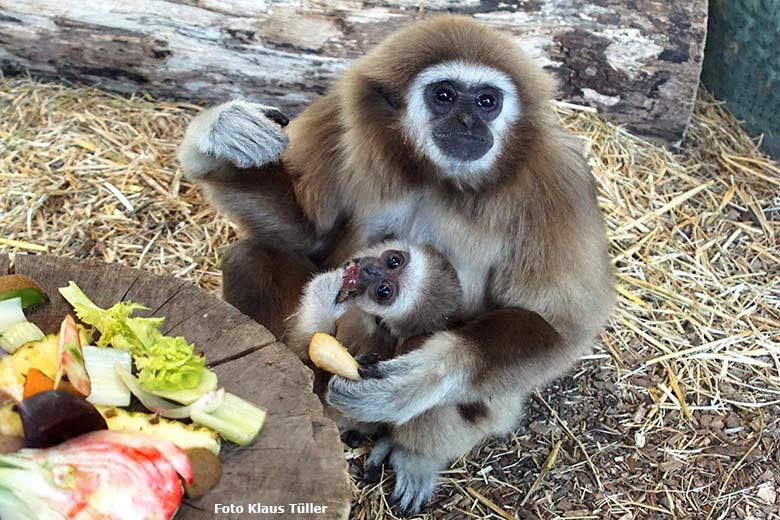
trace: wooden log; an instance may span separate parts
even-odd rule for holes
[[[183,280],[160,276],[116,264],[41,255],[15,255],[14,270],[35,280],[50,295],[50,301],[26,310],[27,317],[47,333],[56,332],[63,317],[73,311],[56,290],[73,279],[96,304],[107,307],[122,299],[132,300],[151,308],[145,314],[166,317],[164,332],[183,336],[206,355],[207,363],[218,374],[220,385],[268,410],[266,422],[256,443],[243,448],[224,441],[221,450],[222,476],[215,488],[199,498],[185,500],[175,518],[183,520],[220,519],[242,519],[254,516],[249,506],[257,503],[286,507],[285,514],[273,515],[277,518],[316,518],[326,520],[345,520],[350,510],[351,489],[339,434],[335,424],[324,416],[321,401],[312,393],[313,375],[285,346],[277,342],[270,332],[228,304]],[[317,515],[297,515],[290,512],[289,503],[309,502],[325,508]],[[242,506],[232,513],[216,514],[216,504]],[[0,274],[8,273],[9,257],[0,253]]]
[[[529,0],[514,2],[459,0],[387,0],[381,1],[261,0],[103,0],[99,2],[75,2],[71,0],[0,0],[0,67],[7,73],[26,69],[37,75],[84,81],[122,92],[147,91],[155,95],[218,102],[238,95],[279,106],[293,116],[324,90],[350,62],[399,27],[420,18],[447,11],[467,14],[509,35],[560,77],[562,98],[571,102],[593,106],[609,118],[641,134],[672,143],[680,140],[689,119],[699,80],[706,28],[707,0],[637,2],[628,0]]]

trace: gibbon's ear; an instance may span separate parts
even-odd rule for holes
[[[375,80],[366,79],[366,85],[371,93],[375,96],[377,100],[381,101],[394,110],[400,109],[402,105],[402,97],[390,87]]]

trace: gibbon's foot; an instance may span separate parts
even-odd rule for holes
[[[234,100],[202,112],[194,119],[188,128],[179,150],[178,157],[184,172],[191,178],[196,178],[215,170],[226,163],[231,163],[242,169],[262,166],[277,161],[288,147],[288,138],[281,128],[289,123],[288,118],[276,108],[240,100]]]
[[[365,464],[362,479],[364,483],[369,485],[378,483],[381,479],[382,473],[382,468],[390,455],[392,448],[392,439],[389,435],[385,435],[377,439]]]
[[[353,449],[358,447],[370,436],[365,433],[354,429],[350,429],[345,432],[342,437],[343,442]]]
[[[406,516],[418,513],[422,507],[426,504],[432,495],[438,479],[438,472],[445,466],[437,460],[420,455],[396,445],[392,449],[390,456],[390,465],[395,472],[395,486],[391,498],[391,502],[396,508],[399,515]]]

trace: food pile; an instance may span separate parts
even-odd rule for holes
[[[255,441],[265,420],[265,411],[220,387],[217,375],[205,366],[205,360],[184,337],[169,337],[159,331],[165,319],[153,317],[132,317],[134,311],[146,308],[130,301],[119,302],[106,310],[94,304],[73,281],[58,291],[73,308],[80,324],[70,314],[64,317],[58,333],[46,335],[25,316],[24,309],[48,301],[45,292],[32,280],[19,274],[0,276],[0,347],[8,354],[0,358],[0,519],[57,518],[172,518],[184,496],[200,496],[216,484],[222,472],[219,457],[221,438],[245,447]]]

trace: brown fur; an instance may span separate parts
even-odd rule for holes
[[[584,353],[610,313],[614,301],[613,278],[602,218],[597,204],[595,184],[578,141],[560,127],[549,105],[553,90],[550,77],[524,57],[507,39],[466,17],[442,16],[422,21],[391,36],[362,59],[356,62],[323,98],[318,99],[288,126],[289,147],[282,158],[282,170],[289,175],[295,197],[284,196],[300,211],[304,236],[286,236],[283,243],[316,244],[301,255],[316,260],[316,270],[338,266],[370,239],[362,224],[385,204],[394,205],[409,195],[418,194],[435,229],[431,244],[451,259],[461,275],[482,273],[484,292],[472,304],[463,326],[422,344],[440,364],[427,373],[410,372],[403,381],[420,382],[421,388],[450,370],[467,369],[473,386],[462,389],[464,402],[433,407],[402,424],[395,424],[389,414],[394,445],[403,447],[410,458],[422,453],[432,468],[473,445],[486,435],[508,431],[515,423],[523,398],[538,385],[562,373]],[[503,140],[502,153],[486,180],[476,187],[461,188],[450,181],[408,141],[402,127],[407,91],[417,76],[430,65],[454,59],[488,65],[510,76],[519,93],[521,113]],[[290,284],[267,303],[296,302],[301,288]],[[241,198],[245,184],[222,185],[219,190]],[[350,408],[349,386],[340,385],[342,409]],[[276,312],[287,313],[291,305],[281,304]],[[290,212],[283,207],[277,211],[282,219]],[[442,364],[442,352],[450,353]]]
[[[470,232],[504,236],[506,245],[515,245],[507,253],[507,261],[498,268],[491,292],[498,305],[517,301],[516,292],[526,293],[517,304],[535,300],[533,307],[565,333],[579,335],[578,315],[565,307],[573,302],[555,301],[551,289],[561,285],[577,270],[592,273],[596,279],[582,281],[583,286],[571,289],[576,293],[595,288],[602,307],[611,306],[611,272],[607,259],[603,226],[595,199],[595,186],[576,139],[561,130],[547,102],[552,92],[550,78],[518,56],[517,50],[504,38],[478,24],[462,18],[443,16],[415,25],[384,42],[355,64],[335,87],[292,122],[288,131],[291,144],[283,159],[296,180],[296,192],[304,213],[324,229],[336,216],[397,199],[424,185],[434,188],[449,213],[466,216],[472,225]],[[411,144],[405,142],[399,127],[403,108],[394,111],[383,99],[382,93],[390,92],[400,100],[419,72],[432,63],[458,58],[485,63],[509,74],[518,86],[523,112],[491,182],[477,191],[458,191],[435,175],[435,167],[416,154]],[[329,267],[343,261],[356,247],[354,233],[340,238],[349,246],[337,248],[337,252],[327,263]],[[600,327],[600,323],[584,332],[590,336]],[[592,263],[583,270],[582,262]]]
[[[244,240],[232,245],[225,253],[223,261],[223,297],[244,313],[265,326],[278,338],[284,340],[288,327],[285,317],[293,315],[298,305],[298,300],[283,296],[298,293],[303,285],[308,281],[314,266],[298,256],[251,240]]]

